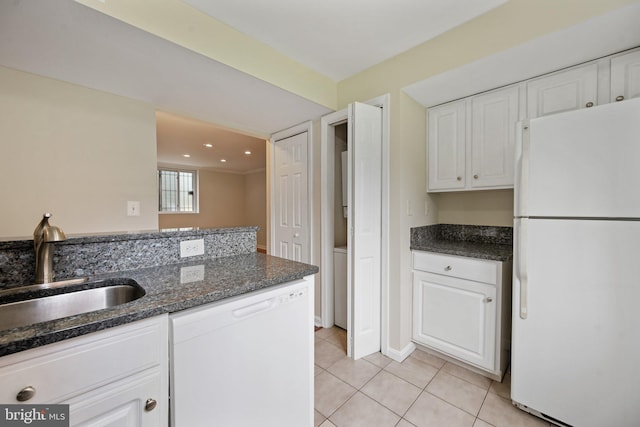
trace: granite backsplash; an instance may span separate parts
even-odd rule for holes
[[[448,224],[437,224],[433,225],[411,228],[411,246],[420,246],[424,241],[441,240],[480,243],[503,245],[513,245],[513,227],[487,226]]]
[[[256,252],[258,227],[238,227],[234,228],[196,229],[192,230],[173,230],[153,232],[75,237],[54,244],[53,267],[57,280],[61,280],[170,264],[195,261]],[[35,263],[33,240],[0,241],[0,289],[32,284],[34,279]],[[205,239],[205,254],[186,258],[180,258],[179,245],[181,240]]]
[[[500,261],[511,261],[513,253],[513,232],[511,227],[441,224],[412,228],[411,232],[410,249],[452,255]]]

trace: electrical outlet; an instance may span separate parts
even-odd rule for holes
[[[184,258],[185,257],[195,256],[200,255],[204,255],[204,239],[196,239],[198,240],[180,241],[180,257]]]
[[[180,271],[180,283],[182,284],[186,283],[190,283],[204,280],[204,273],[205,269],[204,265],[198,265],[192,266],[182,267]]]

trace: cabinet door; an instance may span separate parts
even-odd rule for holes
[[[413,337],[417,342],[483,368],[494,370],[495,357],[496,321],[497,304],[496,297],[496,286],[423,272],[414,271],[414,308]]]
[[[471,141],[471,175],[469,179],[471,188],[508,187],[514,185],[514,152],[516,123],[518,119],[518,87],[512,87],[473,97],[471,101],[472,108]]]
[[[163,398],[162,375],[158,369],[153,369],[148,372],[97,389],[66,402],[70,405],[70,425],[78,427],[153,427],[168,426],[168,402]],[[148,399],[153,399],[156,403],[155,407],[145,408]]]
[[[458,101],[428,110],[428,191],[433,191],[455,189],[463,189],[465,185],[465,179],[466,111],[466,101]]]
[[[592,106],[597,104],[597,82],[598,78],[597,63],[593,63],[553,74],[527,82],[527,100],[528,108],[527,115],[528,119]]]
[[[611,60],[611,102],[638,97],[640,96],[640,50],[629,53],[613,57]]]

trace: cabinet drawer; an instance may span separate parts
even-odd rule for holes
[[[35,395],[28,400],[29,404],[56,403],[161,363],[161,358],[166,355],[167,317],[161,317],[121,326],[33,349],[0,358],[0,402],[11,403],[19,403],[15,397],[25,387],[30,386],[35,389]]]
[[[497,283],[500,263],[495,261],[447,255],[437,254],[429,252],[413,251],[413,269],[417,270],[466,279],[496,285]]]

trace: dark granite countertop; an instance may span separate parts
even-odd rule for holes
[[[421,245],[411,246],[411,250],[418,250],[453,255],[499,261],[507,261],[512,259],[512,246],[495,244],[458,241],[438,240],[434,240]]]
[[[122,278],[132,279],[145,289],[146,295],[132,302],[110,308],[88,313],[11,329],[0,330],[0,356],[6,355],[139,320],[157,315],[175,312],[255,291],[299,279],[318,272],[318,267],[287,260],[259,253],[251,253],[199,261],[175,264],[94,276],[91,280]],[[184,273],[184,267],[204,273],[204,279],[189,282]]]
[[[465,225],[437,224],[429,226],[411,228],[411,250],[418,250],[444,254],[507,262],[512,259],[512,227],[481,226]]]

